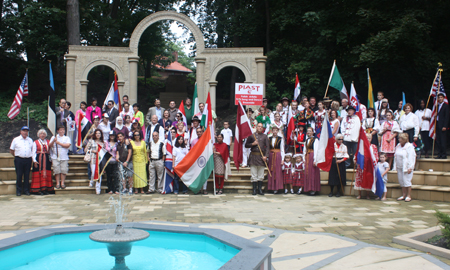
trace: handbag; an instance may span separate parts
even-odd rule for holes
[[[91,162],[91,150],[88,150],[85,155],[84,158],[84,162],[89,163]]]

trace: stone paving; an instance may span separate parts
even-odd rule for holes
[[[273,259],[274,269],[316,269],[322,267],[334,269],[343,264],[350,268],[370,269],[374,264],[382,267],[400,265],[405,266],[396,269],[407,269],[405,263],[418,266],[416,269],[448,269],[449,260],[416,252],[412,249],[392,242],[393,237],[429,227],[436,226],[435,209],[445,212],[450,212],[450,203],[414,200],[408,203],[389,200],[383,202],[374,200],[360,200],[347,196],[339,198],[323,196],[274,195],[254,196],[245,194],[203,195],[136,195],[123,197],[127,210],[126,222],[174,222],[196,226],[220,228],[274,248]],[[112,204],[118,196],[100,195],[76,195],[52,196],[0,196],[0,221],[1,239],[13,236],[15,230],[29,230],[35,227],[68,224],[111,223],[115,221]],[[375,254],[380,254],[393,264],[387,264],[377,259],[368,260],[363,264],[350,258],[366,257]],[[295,263],[302,260],[302,264]],[[433,266],[426,267],[427,263]]]

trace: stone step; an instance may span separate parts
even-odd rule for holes
[[[55,195],[75,194],[96,194],[96,192],[95,187],[79,186],[68,186],[64,189],[56,189],[55,191]],[[101,190],[102,190],[102,194],[104,194],[107,187],[102,185]]]

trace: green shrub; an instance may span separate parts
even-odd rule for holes
[[[447,248],[450,248],[450,244],[449,246],[450,240],[450,217],[448,214],[441,212],[438,210],[436,210],[435,217],[436,215],[439,224],[442,225],[441,231],[446,241]]]
[[[26,102],[22,104],[20,112],[13,120],[27,120],[27,107],[29,107],[30,114],[30,118],[46,126],[48,114],[48,102],[49,101],[45,100],[40,103],[35,104]],[[10,109],[12,102],[12,100],[8,101],[0,101],[0,122],[7,122],[11,121],[7,115]]]

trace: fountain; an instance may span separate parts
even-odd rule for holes
[[[148,238],[150,234],[146,231],[137,229],[126,229],[120,224],[123,222],[123,218],[125,214],[125,206],[122,202],[122,193],[120,191],[119,200],[115,201],[112,197],[110,198],[116,202],[111,204],[114,206],[116,218],[116,223],[119,223],[115,229],[109,229],[97,231],[90,234],[89,238],[94,241],[104,243],[106,243],[109,254],[115,258],[115,265],[111,270],[129,270],[125,263],[125,256],[130,255],[133,242],[139,241]],[[123,168],[120,168],[120,173],[123,178]],[[123,188],[121,180],[120,190],[122,191]]]

